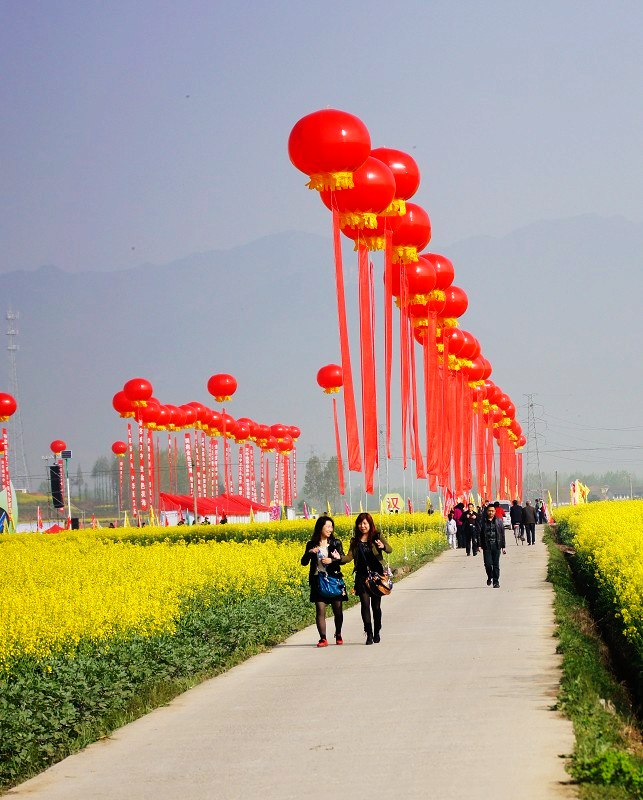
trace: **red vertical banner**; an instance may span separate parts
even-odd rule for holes
[[[155,492],[154,467],[154,457],[153,438],[152,431],[146,428],[147,448],[147,466],[148,472],[147,476],[148,480],[149,500],[149,504],[152,509],[154,506]]]
[[[206,448],[206,435],[205,431],[201,431],[201,440],[200,444],[201,458],[201,483],[202,491],[201,493],[203,497],[207,497],[207,471]]]
[[[280,467],[280,455],[277,451],[275,454],[275,461],[274,484],[274,491],[273,504],[278,504],[279,500],[279,489]]]
[[[340,495],[345,495],[345,484],[343,462],[341,448],[341,443],[338,422],[336,398],[333,396],[332,400],[333,406],[333,413],[336,451],[338,479],[338,486]]]
[[[210,496],[213,498],[218,495],[217,487],[215,477],[215,441],[213,437],[210,437],[208,442],[209,450],[209,476]]]
[[[140,510],[144,512],[148,509],[148,504],[146,482],[145,451],[144,430],[143,426],[139,422],[138,429],[138,444],[139,466],[140,505]]]
[[[134,459],[134,454],[132,428],[130,423],[128,423],[127,430],[127,439],[129,460],[130,472],[130,486],[131,508],[132,514],[135,518],[138,514],[137,503],[137,496],[136,475]]]
[[[119,512],[122,511],[123,503],[123,459],[119,457],[118,461],[119,471]]]
[[[280,454],[280,486],[279,501],[281,505],[285,505],[285,488],[286,479],[285,466],[286,458],[285,454]]]
[[[292,455],[292,475],[293,497],[295,499],[298,497],[297,486],[297,458],[296,447],[293,446]]]
[[[362,408],[365,492],[372,494],[374,490],[373,475],[378,462],[377,435],[376,381],[374,339],[374,303],[373,268],[368,257],[368,251],[365,246],[359,245],[358,255],[359,275],[360,342],[362,389]]]
[[[292,506],[291,490],[290,477],[290,458],[289,454],[284,454],[283,460],[284,462],[284,474],[285,478],[284,482],[285,486],[284,491],[285,505],[288,507]]]
[[[265,493],[265,501],[266,505],[270,505],[271,492],[270,487],[270,481],[269,458],[266,452],[265,461],[265,485],[264,489]]]
[[[413,329],[410,325],[408,329],[409,337],[410,365],[411,371],[412,401],[412,421],[414,456],[417,479],[425,479],[426,475],[420,442],[419,431],[419,414],[417,394],[417,381],[416,368],[415,349],[413,333]]]
[[[348,464],[351,471],[361,472],[362,468],[352,370],[350,353],[344,285],[339,216],[337,210],[333,210],[333,239],[336,275],[336,291],[338,312],[340,347],[344,389],[344,401],[346,432],[348,452]]]
[[[186,431],[184,438],[184,442],[189,484],[190,494],[193,498],[195,495],[195,487],[192,456],[192,443],[190,434]]]
[[[168,432],[167,436],[168,438],[167,452],[168,472],[167,490],[169,493],[173,493],[173,484],[172,475],[173,471],[172,460],[172,435]]]
[[[257,489],[255,469],[255,454],[254,449],[252,445],[248,445],[249,458],[250,472],[250,498],[253,502],[257,503]]]
[[[260,490],[259,501],[262,505],[266,505],[267,498],[266,491],[267,459],[263,449],[260,452]]]
[[[400,391],[402,438],[402,461],[403,469],[406,470],[407,466],[408,411],[409,385],[409,342],[408,329],[409,325],[408,314],[408,289],[406,276],[404,270],[400,269],[400,328],[399,332],[400,342]]]
[[[234,486],[233,481],[232,468],[231,445],[228,439],[226,441],[227,462],[228,468],[228,474],[227,483],[229,492],[233,492]]]
[[[12,524],[13,520],[13,498],[11,489],[11,485],[9,461],[9,447],[7,430],[3,427],[2,432],[3,453],[1,458],[2,466],[2,472],[3,486],[6,491],[7,501],[7,514],[9,523]],[[62,477],[62,469],[61,474]]]
[[[521,503],[522,502],[523,494],[523,453],[516,453],[517,481],[517,497]],[[550,511],[551,514],[551,508]]]
[[[194,483],[196,490],[196,496],[201,498],[201,478],[200,457],[200,453],[198,437],[198,431],[195,431],[194,437],[193,458]]]
[[[63,502],[65,507],[67,506],[66,499],[67,497],[66,486],[65,463],[62,458],[57,461],[59,467],[61,484],[61,494]],[[67,508],[67,515],[69,519],[71,516],[71,510]],[[8,461],[7,463],[7,474],[9,478],[9,474]]]
[[[392,350],[392,280],[393,276],[392,251],[392,234],[389,230],[385,232],[385,280],[384,303],[385,335],[385,399],[386,407],[385,411],[386,417],[386,457],[390,460],[390,440],[391,394]]]
[[[213,445],[213,462],[214,466],[213,473],[214,489],[213,496],[219,496],[219,451],[218,440],[214,440]]]
[[[252,489],[251,484],[252,472],[253,470],[251,466],[253,461],[253,453],[252,446],[248,443],[245,444],[245,465],[244,488],[246,498],[252,500]]]
[[[238,476],[237,474],[238,482],[238,494],[244,496],[244,472],[245,450],[243,445],[240,444],[238,454]]]

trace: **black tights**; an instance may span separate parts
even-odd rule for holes
[[[378,632],[381,628],[382,613],[381,610],[381,597],[375,597],[365,592],[360,594],[361,608],[361,612],[365,632],[371,625],[371,608],[372,608],[374,632]]]
[[[318,601],[316,604],[316,624],[320,638],[326,638],[326,609],[327,603]],[[334,618],[336,635],[341,635],[343,620],[343,613],[342,602],[340,599],[331,601]]]

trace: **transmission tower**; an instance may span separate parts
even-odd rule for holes
[[[539,434],[536,427],[536,423],[534,407],[533,394],[527,394],[527,437],[526,450],[525,454],[526,458],[523,465],[524,476],[524,499],[534,500],[537,492],[540,499],[544,498],[544,491],[542,475],[539,456],[538,441]]]
[[[16,490],[29,492],[29,476],[26,461],[20,399],[17,372],[17,354],[19,347],[16,340],[18,335],[17,322],[20,314],[9,309],[6,313],[8,342],[7,349],[9,354],[10,376],[10,391],[17,403],[17,410],[8,422],[9,434],[9,461],[11,478]]]

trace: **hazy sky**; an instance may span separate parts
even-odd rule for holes
[[[412,151],[424,176],[417,199],[431,213],[435,248],[474,234],[502,235],[530,221],[594,212],[641,220],[643,204],[643,5],[639,0],[614,3],[570,0],[533,4],[494,0],[470,2],[411,0],[359,3],[165,1],[3,0],[0,4],[0,131],[2,150],[0,272],[55,264],[69,271],[122,268],[146,262],[161,263],[197,251],[230,247],[272,232],[294,228],[328,234],[328,215],[304,192],[304,177],[288,162],[286,144],[291,125],[306,113],[328,105],[355,112],[368,125],[373,143]]]

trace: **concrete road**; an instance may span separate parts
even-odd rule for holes
[[[178,697],[174,702],[115,732],[110,739],[95,744],[9,792],[9,796],[45,800],[262,800],[342,797],[369,800],[376,796],[441,800],[574,798],[562,757],[573,750],[572,725],[552,709],[560,676],[553,635],[552,591],[546,580],[546,552],[539,529],[535,547],[510,545],[501,560],[501,588],[487,587],[481,557],[466,557],[463,550],[450,551],[396,585],[391,596],[383,600],[382,644],[365,647],[358,607],[347,612],[344,630],[345,644],[317,650],[315,627],[308,628],[273,649]]]

